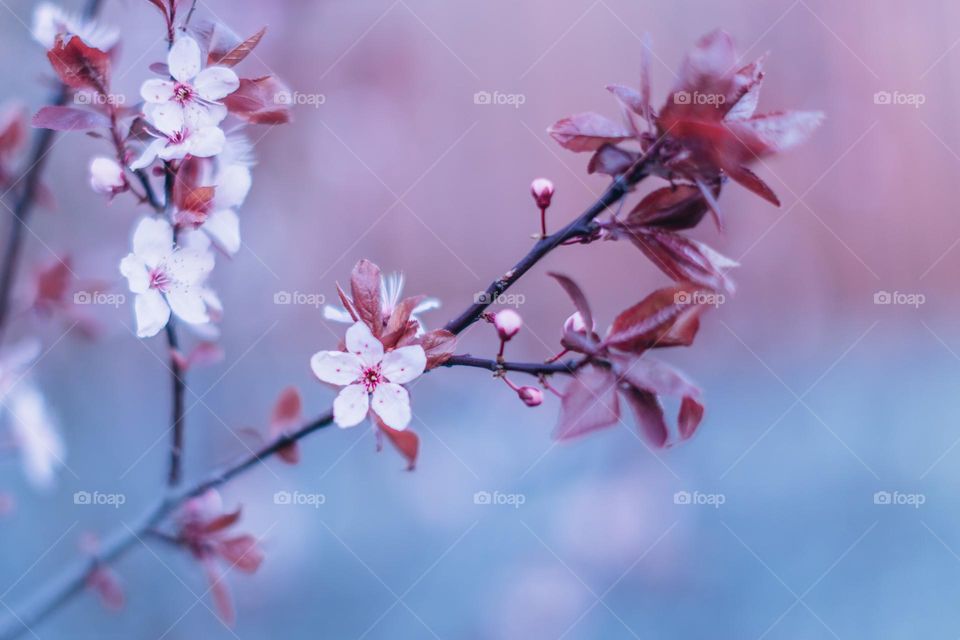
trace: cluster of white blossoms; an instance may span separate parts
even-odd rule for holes
[[[170,217],[141,218],[134,231],[132,252],[119,265],[134,295],[138,337],[151,337],[165,328],[172,314],[189,325],[201,327],[219,319],[222,308],[217,296],[205,283],[213,268],[215,248],[231,256],[242,246],[237,211],[249,193],[253,160],[249,141],[240,134],[226,135],[221,126],[229,111],[221,101],[239,88],[241,82],[233,70],[224,66],[204,66],[205,55],[194,38],[181,34],[170,48],[167,58],[168,79],[148,79],[139,91],[143,100],[142,115],[151,138],[141,154],[130,166],[131,171],[146,170],[159,160],[167,163],[167,170],[176,165],[177,186],[167,194],[173,201],[163,205]],[[91,183],[97,191],[106,192],[116,184],[113,169],[101,164],[98,174],[92,165]]]

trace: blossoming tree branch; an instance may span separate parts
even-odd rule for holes
[[[420,295],[403,297],[404,276],[384,273],[369,259],[357,263],[345,288],[335,287],[340,304],[323,309],[326,320],[345,324],[342,341],[313,354],[308,363],[318,382],[339,389],[330,411],[308,421],[302,417],[300,392],[292,387],[281,391],[259,450],[195,482],[183,483],[182,462],[188,439],[183,400],[189,371],[219,359],[218,324],[230,316],[207,281],[215,266],[241,249],[241,209],[251,185],[254,153],[245,128],[290,123],[290,92],[278,77],[243,77],[241,64],[265,36],[265,29],[245,38],[200,16],[196,6],[181,0],[147,0],[158,12],[168,47],[166,59],[150,65],[136,105],[128,106],[112,92],[111,76],[119,53],[119,31],[92,19],[100,3],[91,1],[81,17],[44,3],[35,12],[34,31],[61,86],[55,100],[32,115],[36,133],[33,160],[19,176],[14,166],[27,133],[22,111],[9,109],[0,121],[0,184],[17,198],[16,219],[0,267],[0,339],[13,317],[8,312],[26,213],[46,197],[41,163],[55,131],[85,132],[102,141],[107,153],[90,160],[90,186],[110,199],[123,198],[144,211],[132,224],[130,251],[117,250],[118,268],[133,296],[137,338],[167,341],[172,407],[168,428],[171,434],[167,487],[134,527],[84,543],[85,558],[12,614],[0,638],[17,638],[79,593],[90,590],[108,607],[122,606],[125,589],[110,564],[148,536],[195,557],[224,624],[233,624],[236,616],[224,576],[229,568],[254,573],[264,559],[255,537],[235,532],[242,512],[224,507],[216,489],[274,457],[290,465],[302,461],[297,441],[332,424],[344,429],[370,424],[379,446],[388,440],[413,470],[418,457],[419,437],[409,428],[413,409],[407,384],[428,372],[456,366],[484,369],[528,407],[539,407],[554,395],[560,411],[553,438],[568,441],[631,419],[650,447],[663,448],[691,439],[705,418],[702,392],[682,373],[649,355],[651,350],[692,345],[705,311],[735,288],[728,272],[738,264],[685,234],[708,216],[723,230],[720,193],[730,179],[777,206],[777,196],[748,165],[801,142],[821,123],[821,113],[788,111],[756,115],[763,73],[762,61],[741,65],[730,38],[720,30],[703,36],[683,62],[676,83],[659,110],[652,106],[647,58],[643,59],[640,89],[611,84],[619,119],[588,112],[558,120],[548,132],[566,150],[590,153],[587,171],[610,176],[610,185],[596,202],[572,220],[550,212],[556,198],[554,183],[542,177],[531,182],[532,214],[540,229],[532,248],[444,327],[431,328],[425,314],[440,307],[440,300]],[[628,241],[673,281],[610,318],[596,318],[586,294],[570,273],[546,274],[570,297],[570,316],[557,324],[557,353],[544,362],[517,362],[508,358],[509,343],[524,327],[519,312],[495,307],[499,297],[549,254],[570,245],[590,245],[614,241]],[[47,399],[27,374],[42,346],[29,340],[3,348],[0,381],[10,429],[30,480],[40,486],[51,484],[65,454]],[[66,260],[40,271],[28,310],[63,317],[95,333],[70,300],[78,285]],[[477,322],[490,325],[491,352],[482,356],[458,353],[457,336]],[[665,181],[638,199],[632,195],[641,182],[655,177]]]

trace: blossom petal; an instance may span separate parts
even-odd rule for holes
[[[149,288],[150,280],[149,269],[143,260],[136,255],[132,253],[122,259],[120,265],[120,271],[123,276],[127,278],[130,291],[137,294],[146,293]]]
[[[135,171],[148,167],[157,157],[160,151],[164,148],[166,141],[162,139],[155,139],[146,146],[140,157],[131,164],[130,168]]]
[[[202,228],[222,250],[231,255],[235,254],[241,246],[239,219],[236,213],[231,209],[219,209],[212,212],[204,223]]]
[[[372,408],[386,425],[396,430],[402,430],[407,427],[411,419],[411,413],[409,395],[406,389],[398,384],[386,383],[378,385],[373,394],[372,401]]]
[[[172,103],[156,104],[148,104],[144,108],[144,114],[148,122],[163,134],[168,137],[180,131],[184,128],[186,123],[184,110],[177,105]]]
[[[198,74],[193,84],[197,92],[203,100],[214,101],[220,100],[239,89],[239,79],[234,71],[226,67],[217,66],[205,69]]]
[[[170,73],[177,81],[185,83],[190,82],[201,72],[201,53],[199,45],[192,37],[182,36],[176,40],[169,52],[167,60]]]
[[[203,324],[209,322],[210,318],[201,288],[187,285],[174,285],[166,293],[166,298],[172,311],[182,320],[190,324]]]
[[[320,351],[312,356],[310,363],[312,371],[321,381],[342,386],[351,384],[359,378],[362,372],[363,364],[357,356],[353,354],[339,351]]]
[[[418,315],[430,310],[440,308],[441,304],[439,299],[431,297],[426,297],[411,311],[412,315]]]
[[[228,114],[228,110],[224,105],[216,103],[201,103],[194,101],[183,105],[182,110],[184,122],[194,128],[219,125],[225,119]]]
[[[169,102],[173,98],[174,92],[174,83],[168,80],[156,79],[148,79],[142,85],[140,91],[140,95],[146,102],[158,104]]]
[[[371,366],[380,362],[383,358],[383,345],[372,333],[365,323],[361,322],[357,322],[347,330],[345,343],[348,351],[358,356],[366,365]]]
[[[224,147],[225,141],[225,134],[219,127],[213,126],[207,126],[191,131],[188,141],[188,153],[197,157],[211,157],[220,153]]]
[[[150,268],[156,267],[162,260],[172,252],[173,242],[173,230],[169,222],[162,218],[144,218],[138,223],[133,236],[133,252]]]
[[[137,323],[137,335],[141,338],[152,337],[165,327],[170,317],[170,308],[160,292],[155,289],[151,289],[144,293],[137,295],[135,299],[135,312]]]
[[[203,251],[187,248],[182,248],[172,253],[165,261],[165,268],[174,281],[188,285],[196,284],[202,282],[214,267],[214,255],[208,251]]]
[[[423,347],[419,345],[413,345],[399,348],[389,352],[382,359],[382,373],[390,382],[402,384],[409,382],[421,375],[424,371],[426,366],[426,357]]]
[[[349,385],[341,390],[333,404],[334,420],[339,427],[346,428],[357,425],[366,417],[369,407],[369,396],[365,388],[361,385]]]
[[[215,202],[217,207],[228,208],[240,207],[246,198],[252,183],[251,173],[248,167],[240,165],[230,165],[220,171],[216,183]]]
[[[348,311],[344,308],[331,305],[325,305],[323,309],[323,315],[326,320],[342,323],[353,323],[354,320]]]
[[[56,467],[62,465],[66,452],[63,442],[48,411],[42,395],[33,385],[24,384],[17,387],[8,400],[10,414],[14,417],[10,422],[17,444],[21,452],[24,471],[31,484],[42,489],[48,488],[53,484]]]

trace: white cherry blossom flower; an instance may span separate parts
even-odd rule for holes
[[[346,331],[346,351],[320,351],[311,358],[311,369],[321,381],[343,387],[333,404],[334,419],[338,426],[345,428],[360,424],[372,409],[387,426],[393,429],[404,430],[411,420],[409,394],[402,384],[408,383],[420,376],[426,368],[426,354],[420,345],[401,347],[385,353],[382,344],[364,323],[358,321]]]
[[[25,475],[31,484],[41,490],[53,485],[57,468],[63,465],[66,451],[55,422],[48,409],[41,393],[28,377],[29,370],[41,353],[40,342],[33,340],[18,343],[6,350],[0,358],[0,404],[4,408],[5,419],[12,435],[13,442],[20,454]]]
[[[167,104],[158,104],[145,107],[145,114],[147,121],[153,128],[146,131],[156,139],[149,143],[140,157],[131,165],[131,169],[136,170],[146,168],[158,157],[163,160],[181,159],[189,155],[200,157],[211,157],[221,153],[225,143],[225,134],[219,127],[202,118],[198,119],[194,116],[184,112],[178,106]]]
[[[402,273],[397,272],[385,275],[381,281],[381,307],[384,318],[388,318],[401,300],[405,277]],[[410,318],[418,323],[419,327],[417,335],[422,335],[425,331],[423,323],[418,316],[427,311],[439,308],[441,303],[437,298],[426,297],[412,311]],[[347,323],[355,322],[347,310],[341,307],[332,305],[325,305],[323,312],[326,319],[336,322]]]
[[[100,25],[96,21],[83,18],[79,15],[67,12],[52,3],[44,2],[37,6],[33,14],[32,35],[37,42],[48,49],[53,48],[57,36],[63,34],[71,34],[80,37],[83,42],[92,47],[105,51],[112,49],[119,39],[119,32],[116,28]]]
[[[149,104],[178,106],[183,111],[185,119],[212,125],[218,124],[227,116],[227,108],[218,102],[239,88],[239,80],[234,70],[221,66],[203,68],[202,52],[196,40],[188,36],[180,36],[168,51],[167,64],[172,80],[151,79],[144,82],[140,91],[142,98]]]
[[[53,420],[48,411],[43,397],[37,388],[26,382],[20,382],[9,394],[6,400],[10,415],[10,424],[16,444],[20,452],[24,471],[28,481],[37,488],[44,489],[51,487],[54,481],[57,468],[62,465],[66,454],[65,447]]]
[[[167,325],[171,311],[188,324],[205,324],[211,320],[211,311],[217,311],[218,301],[213,305],[209,290],[203,285],[214,264],[214,253],[191,246],[175,247],[172,226],[164,219],[145,218],[138,224],[133,237],[133,251],[121,261],[120,271],[127,279],[130,290],[135,294],[135,309],[138,337],[149,337],[155,335]]]

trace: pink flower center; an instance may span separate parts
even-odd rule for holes
[[[194,98],[195,94],[193,87],[188,84],[181,83],[177,83],[174,88],[173,93],[173,99],[181,105],[190,101]]]
[[[368,393],[372,393],[381,382],[383,382],[383,376],[381,372],[381,366],[379,363],[371,367],[364,368],[359,379],[359,384],[362,384]]]
[[[186,129],[181,129],[169,135],[168,138],[170,144],[181,144],[186,141],[189,135],[189,131]]]
[[[163,293],[167,291],[171,283],[171,279],[168,273],[163,268],[159,267],[151,270],[149,276],[149,284],[150,288],[156,289]]]

